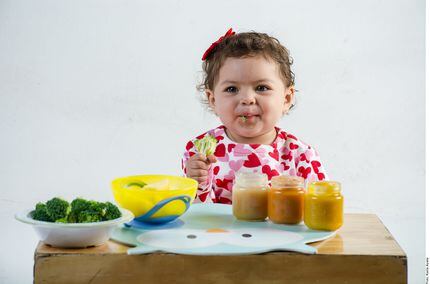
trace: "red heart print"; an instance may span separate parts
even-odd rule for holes
[[[215,196],[220,196],[223,191],[223,189],[215,186],[214,187]]]
[[[209,196],[210,191],[206,192],[205,192],[198,195],[198,197],[202,202],[206,201],[208,194]]]
[[[297,144],[291,143],[290,142],[289,146],[291,150],[293,150],[299,148],[299,146]]]
[[[222,140],[225,138],[222,136],[217,136],[216,139],[218,141]]]
[[[219,166],[215,166],[213,169],[214,176],[215,175],[217,175],[220,169],[220,167]]]
[[[251,148],[256,149],[261,145],[259,144],[249,144]]]
[[[228,179],[222,179],[224,180],[218,179],[216,179],[216,184],[217,186],[225,189],[228,190],[228,184],[232,182],[232,180]]]
[[[220,196],[218,200],[218,203],[227,204],[232,204],[232,201],[229,199],[225,197]]]
[[[309,167],[305,168],[303,166],[299,167],[298,171],[305,180],[310,173],[311,171],[311,168]]]
[[[186,146],[186,150],[189,151],[194,145],[195,144],[191,141],[189,141]]]
[[[202,134],[196,137],[197,140],[201,139],[207,134],[205,133]]]
[[[279,153],[277,149],[275,148],[273,152],[269,152],[269,156],[270,156],[277,161],[279,160]]]
[[[278,135],[279,138],[286,140],[287,138],[287,136],[285,132],[280,132]]]
[[[291,161],[292,160],[292,156],[291,152],[288,152],[288,154],[285,154],[280,157],[284,160],[288,160]]]
[[[290,134],[287,135],[288,138],[292,138],[294,140],[298,140],[294,135]]]
[[[255,153],[248,155],[248,159],[244,162],[243,166],[250,168],[257,167],[261,165],[260,161]]]
[[[217,157],[224,157],[226,153],[225,145],[223,144],[218,144],[218,146],[217,146],[215,151],[214,154]]]
[[[231,152],[233,148],[235,148],[236,145],[234,144],[228,144],[228,152],[230,153]]]
[[[312,167],[316,173],[319,173],[319,167],[321,167],[321,163],[318,161],[314,161],[316,160],[312,161],[311,162]]]
[[[267,175],[269,180],[271,180],[273,176],[277,176],[279,175],[278,171],[274,170],[274,169],[272,170],[269,165],[264,165],[262,168],[262,172],[266,174]]]
[[[324,180],[325,179],[325,175],[322,173],[318,173],[317,175],[319,180]]]
[[[288,170],[288,169],[291,167],[284,162],[281,162],[281,163],[283,166],[284,167],[284,171]]]
[[[306,163],[309,163],[309,161],[304,153],[300,154],[300,161],[306,161]]]

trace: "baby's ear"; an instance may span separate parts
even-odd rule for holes
[[[215,107],[215,97],[213,91],[209,89],[205,89],[205,93],[207,98],[209,107],[212,109],[216,108]]]
[[[288,113],[288,112],[293,104],[294,104],[295,98],[295,90],[293,85],[288,87],[287,87],[285,91],[284,109],[284,111],[283,109],[284,114]]]

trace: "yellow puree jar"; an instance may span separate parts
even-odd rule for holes
[[[317,181],[309,184],[305,196],[305,204],[304,221],[307,227],[317,230],[324,230],[333,231],[339,228],[343,225],[343,197],[341,193],[341,186],[339,182],[333,181]]]

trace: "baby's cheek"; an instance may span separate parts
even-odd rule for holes
[[[282,117],[282,113],[272,112],[267,116],[265,118],[264,116],[263,120],[265,127],[265,128],[272,129],[279,121]]]
[[[227,127],[227,129],[231,129],[234,128],[234,124],[235,122],[233,117],[225,115],[218,115],[218,116],[221,121],[223,125]]]

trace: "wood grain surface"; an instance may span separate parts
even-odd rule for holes
[[[55,248],[39,243],[35,252],[35,283],[121,283],[127,281],[134,283],[284,283],[354,283],[407,283],[407,256],[377,216],[372,214],[345,214],[345,223],[333,238],[311,244],[319,250],[317,255],[308,255],[292,252],[273,252],[256,255],[234,256],[195,256],[160,253],[130,256],[125,253],[129,247],[112,241],[100,246],[83,249],[63,249]]]

